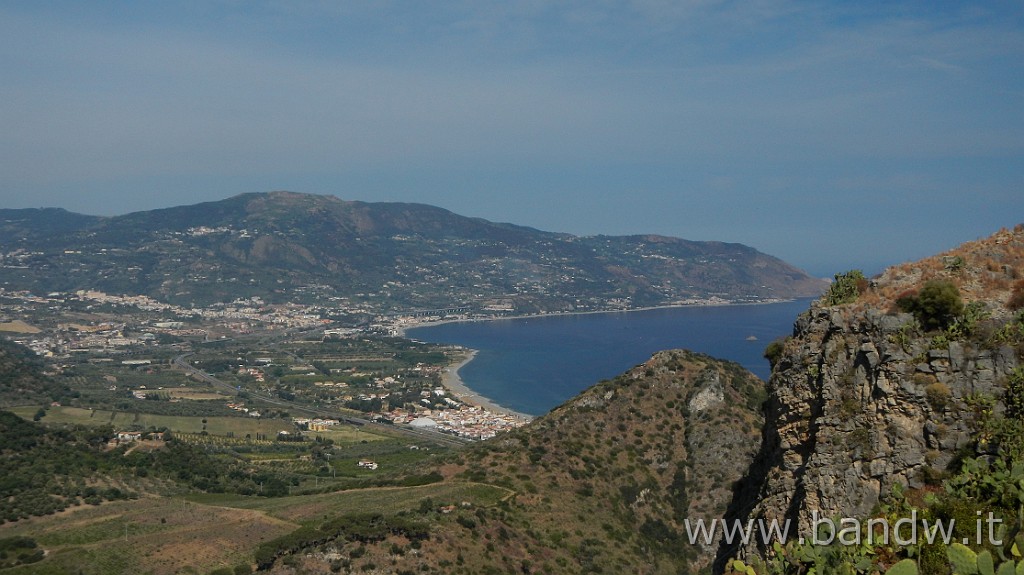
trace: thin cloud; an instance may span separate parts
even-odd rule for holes
[[[1021,204],[1005,191],[1019,188],[1024,150],[1024,30],[1018,25],[1021,9],[922,11],[909,5],[892,7],[792,2],[581,2],[461,2],[430,5],[413,2],[236,2],[139,5],[125,17],[75,3],[41,8],[29,3],[0,7],[0,60],[6,75],[0,87],[0,198],[5,206],[67,205],[76,190],[89,190],[115,211],[133,200],[137,209],[267,189],[337,193],[354,199],[422,201],[483,217],[581,233],[656,232],[704,239],[749,240],[754,230],[765,238],[751,243],[797,260],[807,256],[770,223],[794,218],[814,233],[830,234],[834,225],[817,222],[820,213],[848,209],[859,190],[871,198],[900,188],[955,199],[972,179],[981,204],[990,199],[1005,214],[1019,213]],[[657,209],[631,210],[630,205],[661,206]],[[903,222],[913,230],[930,222]]]

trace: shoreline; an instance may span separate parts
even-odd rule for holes
[[[619,310],[600,310],[577,312],[565,312],[545,314],[527,314],[487,318],[467,318],[447,319],[436,321],[421,321],[397,328],[398,338],[411,339],[406,330],[457,323],[559,317],[579,315],[629,313],[631,312],[696,307],[711,307],[764,305],[793,302],[804,298],[792,298],[768,301],[754,302],[711,302],[696,304],[677,304],[661,306],[652,306]],[[528,421],[536,418],[502,406],[468,387],[458,374],[459,370],[475,358],[479,350],[464,348],[468,354],[458,363],[447,366],[441,373],[441,384],[458,399],[467,404],[477,406],[491,412],[510,415]]]
[[[458,373],[460,369],[474,359],[479,351],[466,348],[467,354],[459,363],[450,365],[441,372],[441,385],[459,400],[469,405],[479,407],[489,412],[512,416],[523,420],[527,422],[533,420],[534,416],[518,412],[500,405],[488,398],[474,391],[465,385]]]
[[[819,297],[795,298],[789,298],[765,301],[747,302],[715,302],[653,306],[614,310],[597,310],[587,311],[525,314],[506,316],[475,318],[444,319],[436,321],[422,321],[413,323],[396,328],[397,336],[404,339],[412,339],[407,335],[407,330],[458,323],[528,319],[572,316],[581,315],[626,313],[657,310],[684,308],[766,305],[794,302],[803,299],[813,300]]]

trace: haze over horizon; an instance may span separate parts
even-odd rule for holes
[[[1018,2],[824,2],[491,2],[432,5],[412,2],[75,2],[12,1],[0,4],[0,98],[0,208],[57,207],[94,215],[111,215],[223,199],[240,193],[279,190],[335,195],[345,200],[414,202],[436,205],[460,214],[579,235],[649,233],[747,244],[823,277],[856,266],[871,274],[892,263],[923,257],[1024,221],[1024,5]]]

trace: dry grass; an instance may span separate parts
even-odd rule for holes
[[[34,568],[41,572],[110,573],[152,573],[156,575],[189,572],[204,573],[216,568],[251,562],[254,549],[261,542],[285,534],[297,528],[296,524],[271,517],[259,511],[227,508],[200,504],[175,498],[146,497],[137,501],[123,501],[75,508],[58,515],[37,518],[0,526],[0,537],[24,535],[34,538],[48,553],[48,558]]]
[[[438,504],[457,504],[464,501],[471,502],[474,507],[491,507],[515,494],[509,489],[497,486],[468,482],[451,481],[441,483],[412,487],[389,487],[360,489],[334,493],[275,498],[267,498],[232,496],[200,496],[195,499],[222,506],[259,511],[285,521],[300,523],[340,515],[376,512],[390,514],[416,509],[423,499],[432,499]]]
[[[1024,225],[1018,225],[1012,230],[1003,229],[987,238],[963,244],[951,250],[919,261],[900,264],[889,268],[871,282],[871,287],[857,300],[857,306],[891,309],[900,296],[917,290],[927,281],[935,279],[949,280],[957,285],[965,302],[981,301],[1001,303],[989,309],[994,317],[1006,316],[1012,311],[1009,306],[1015,285],[1024,273]]]
[[[31,334],[40,333],[42,330],[26,323],[20,320],[16,320],[8,323],[0,323],[0,332],[24,333]]]

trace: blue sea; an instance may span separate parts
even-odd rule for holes
[[[406,336],[423,341],[459,345],[479,351],[476,357],[458,372],[467,387],[503,406],[529,415],[542,415],[600,380],[612,378],[645,361],[655,352],[666,349],[685,348],[739,363],[763,379],[769,376],[769,366],[762,354],[768,343],[781,336],[790,335],[797,315],[808,308],[810,300],[805,299],[786,303],[727,306],[699,306],[612,313],[565,315],[452,323],[409,329]]]

